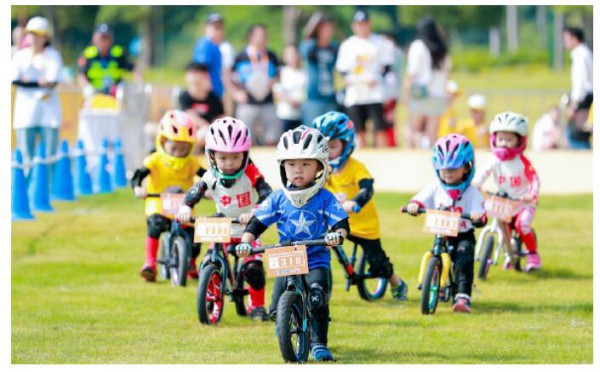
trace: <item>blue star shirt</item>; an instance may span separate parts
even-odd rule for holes
[[[348,216],[332,193],[322,188],[302,207],[296,207],[290,202],[281,189],[274,192],[262,203],[254,215],[264,226],[269,226],[276,222],[277,224],[280,241],[289,240],[306,240],[323,239],[330,228]],[[330,268],[331,253],[327,246],[308,246],[307,250],[308,266],[309,270],[320,267]]]

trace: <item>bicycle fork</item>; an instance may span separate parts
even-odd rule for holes
[[[342,246],[335,246],[333,249],[337,256],[339,262],[344,268],[346,272],[346,276],[347,280],[346,281],[345,290],[348,291],[352,283],[352,279],[354,276],[354,265],[356,258],[356,251],[357,247],[355,244],[352,256],[349,261]]]
[[[439,246],[437,244],[432,251],[428,251],[423,255],[422,259],[419,273],[418,288],[421,289],[426,269],[429,262],[432,257],[438,257],[441,259],[442,267],[442,271],[440,281],[442,287],[445,288],[450,285],[449,277],[450,279],[450,271],[451,261],[449,253],[445,252],[440,252]]]

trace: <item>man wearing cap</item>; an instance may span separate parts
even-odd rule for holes
[[[94,93],[101,93],[115,95],[117,85],[124,77],[125,71],[133,71],[134,67],[125,54],[124,48],[119,45],[114,45],[114,36],[112,31],[107,24],[102,24],[95,28],[92,40],[93,45],[88,46],[80,57],[78,63],[80,67],[79,82],[84,88],[84,95],[88,96]]]
[[[457,133],[462,134],[469,139],[475,148],[487,148],[489,145],[489,128],[486,119],[486,98],[482,95],[476,94],[470,96],[468,99],[468,104],[470,111],[470,117],[471,118],[459,121],[457,127]]]
[[[388,46],[389,42],[384,37],[372,33],[368,14],[362,10],[358,10],[353,16],[352,28],[354,35],[344,41],[340,47],[335,68],[344,76],[346,90],[343,104],[348,115],[354,123],[357,129],[359,147],[364,147],[366,143],[366,120],[371,118],[375,131],[375,147],[387,147],[386,126],[384,119],[383,104],[384,99],[383,78],[392,68],[394,62],[393,47]]]
[[[204,29],[204,36],[197,41],[193,53],[193,62],[207,66],[211,80],[213,90],[221,100],[223,95],[222,62],[222,57],[219,44],[222,40],[221,34],[223,33],[223,17],[217,13],[212,13],[207,16]]]

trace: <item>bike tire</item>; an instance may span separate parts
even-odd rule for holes
[[[214,325],[219,322],[223,314],[225,302],[223,294],[221,292],[222,277],[220,269],[215,264],[207,264],[202,270],[200,276],[197,294],[196,304],[198,319],[201,324]]]
[[[437,305],[439,301],[440,281],[441,280],[442,266],[441,261],[436,257],[431,257],[428,263],[424,277],[421,292],[421,311],[423,315],[432,315],[435,313]]]
[[[515,271],[522,271],[521,260],[521,256],[522,242],[520,238],[516,237],[511,240],[511,244],[513,265]]]
[[[388,282],[387,278],[377,277],[367,278],[368,275],[366,274],[368,262],[363,252],[359,257],[357,265],[357,273],[359,278],[356,281],[358,291],[361,298],[366,301],[373,301],[383,297],[387,288]]]
[[[305,313],[304,315],[302,296],[296,292],[286,291],[279,299],[277,308],[276,325],[276,332],[282,356],[285,362],[300,363],[304,363],[308,360],[309,346],[309,329],[303,330],[303,324],[309,324]]]
[[[170,273],[171,281],[174,286],[186,286],[187,282],[187,273],[189,265],[189,255],[186,242],[184,238],[178,235],[173,241],[171,248]]]
[[[485,241],[484,249],[479,262],[478,278],[484,280],[488,277],[489,270],[492,264],[492,255],[494,247],[495,240],[493,235],[488,235]]]
[[[166,232],[161,235],[160,242],[160,275],[162,279],[166,280],[170,280],[169,260],[170,260],[169,252],[169,248],[170,232]]]

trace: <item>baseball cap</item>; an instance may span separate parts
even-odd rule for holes
[[[353,17],[353,22],[365,22],[369,21],[369,18],[368,13],[367,13],[363,10],[360,10],[356,11]]]
[[[480,110],[484,110],[486,107],[486,100],[484,96],[479,94],[477,94],[469,97],[468,101],[468,105],[471,109]]]
[[[462,92],[459,87],[457,82],[453,80],[448,80],[446,86],[446,90],[448,93],[460,95]]]
[[[34,33],[41,36],[47,36],[49,33],[49,27],[48,20],[43,17],[36,16],[30,19],[27,24],[25,31],[28,32]]]
[[[206,21],[207,24],[214,23],[223,23],[224,19],[222,15],[218,13],[212,13],[207,16]]]
[[[113,35],[113,33],[111,29],[108,24],[104,23],[102,24],[101,24],[96,27],[94,32],[99,33],[105,35]]]

